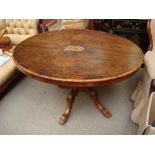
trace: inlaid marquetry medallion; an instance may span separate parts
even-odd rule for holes
[[[84,51],[85,48],[81,46],[71,45],[69,45],[65,47],[65,51],[78,51],[76,52]]]

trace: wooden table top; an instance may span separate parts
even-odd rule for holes
[[[62,86],[77,87],[87,87],[103,85],[120,81],[128,78],[138,71],[143,61],[143,53],[141,49],[135,44],[127,39],[119,36],[108,33],[98,31],[88,30],[60,30],[62,31],[48,32],[39,34],[29,38],[18,45],[17,46],[14,51],[13,56],[14,61],[19,70],[20,70],[27,75],[35,79],[49,83],[51,83]]]

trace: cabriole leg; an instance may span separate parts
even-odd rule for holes
[[[94,102],[97,107],[104,116],[108,118],[112,116],[112,114],[107,108],[103,106],[97,97],[97,95],[95,91],[94,92],[93,88],[88,88],[88,92],[90,96]]]
[[[66,109],[62,116],[60,118],[59,122],[61,125],[65,124],[65,123],[67,120],[71,111],[73,104],[74,101],[76,96],[77,96],[78,90],[78,88],[72,88],[70,91],[68,96],[67,99]]]

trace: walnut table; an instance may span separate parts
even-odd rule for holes
[[[86,30],[60,30],[62,31],[48,32],[31,37],[19,44],[15,49],[13,55],[14,61],[18,69],[27,75],[37,80],[57,85],[61,87],[68,87],[71,89],[67,98],[67,104],[66,109],[64,113],[61,117],[59,121],[60,124],[64,124],[69,116],[74,100],[77,95],[79,90],[83,90],[87,92],[90,96],[98,108],[104,116],[109,117],[112,115],[110,111],[102,105],[97,96],[93,88],[93,87],[108,84],[112,84],[126,79],[130,77],[136,73],[140,67],[143,61],[143,54],[141,50],[137,45],[130,41],[122,37],[108,33],[98,31]]]

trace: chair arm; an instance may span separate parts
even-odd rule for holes
[[[54,19],[52,20],[45,25],[46,26],[48,27],[56,23],[57,21],[57,19]]]

